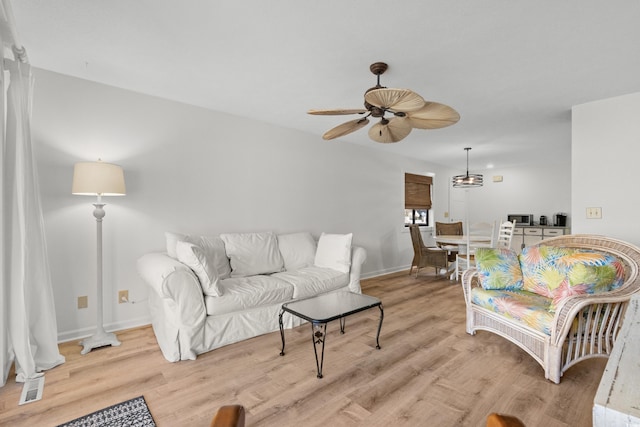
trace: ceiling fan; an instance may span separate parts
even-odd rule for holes
[[[341,115],[358,114],[366,116],[338,125],[323,134],[323,139],[328,140],[349,134],[369,124],[369,117],[380,118],[380,121],[369,129],[369,137],[376,142],[385,143],[395,143],[407,137],[413,128],[424,129],[437,129],[452,125],[459,121],[460,116],[454,109],[446,105],[434,102],[426,101],[418,94],[408,89],[387,88],[380,85],[380,75],[387,70],[388,64],[381,62],[376,62],[370,66],[370,71],[377,76],[377,84],[364,93],[364,109],[353,109],[309,110],[307,114],[318,115]],[[386,113],[393,116],[389,118],[385,117]]]

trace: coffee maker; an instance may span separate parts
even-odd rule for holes
[[[545,215],[541,215],[539,221],[539,225],[544,226],[548,225],[547,224],[547,217]]]
[[[554,225],[560,227],[566,227],[567,219],[567,214],[563,213],[556,213],[555,216],[555,220]]]

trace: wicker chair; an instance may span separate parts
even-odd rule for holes
[[[417,277],[420,268],[429,267],[434,267],[437,275],[440,268],[447,270],[448,266],[447,253],[446,251],[437,247],[425,247],[418,225],[409,225],[409,228],[414,251],[414,255],[409,273],[410,275],[412,273],[414,268],[416,268],[415,276]]]
[[[589,249],[612,254],[625,264],[625,280],[622,286],[613,291],[597,294],[575,295],[562,300],[557,305],[554,320],[549,335],[477,305],[470,301],[472,288],[479,285],[476,268],[472,268],[463,273],[462,282],[467,309],[466,332],[474,336],[477,330],[489,331],[508,339],[529,353],[544,369],[546,378],[558,384],[563,373],[572,366],[583,360],[596,357],[609,357],[620,328],[625,311],[632,295],[640,291],[640,248],[622,241],[601,236],[589,235],[567,235],[545,240],[536,245],[541,245]]]
[[[436,236],[445,235],[463,235],[463,223],[461,222],[446,223],[442,222],[435,222],[435,230]],[[458,250],[458,246],[454,245],[441,245],[437,245],[448,252],[448,261],[452,262],[456,261],[456,255]]]

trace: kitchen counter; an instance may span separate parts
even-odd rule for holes
[[[532,225],[528,225],[520,224],[516,223],[516,227],[519,228],[532,228],[553,229],[568,229],[571,227],[567,226],[563,226],[545,225],[538,225],[536,224]]]
[[[519,253],[526,247],[537,243],[542,240],[568,234],[570,234],[570,227],[563,226],[565,227],[549,225],[544,226],[536,225],[520,225],[516,223],[511,242],[511,249]]]

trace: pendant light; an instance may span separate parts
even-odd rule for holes
[[[467,168],[466,175],[457,175],[453,177],[452,182],[454,188],[460,188],[481,187],[483,184],[483,175],[479,174],[469,174],[469,153],[470,147],[464,148],[467,153]]]

